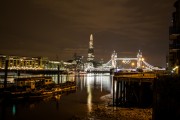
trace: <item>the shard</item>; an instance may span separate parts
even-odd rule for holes
[[[93,40],[93,35],[91,33],[90,37],[89,46],[88,52],[88,56],[87,61],[90,62],[94,61],[94,53]]]

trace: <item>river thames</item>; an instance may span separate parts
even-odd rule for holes
[[[76,91],[74,91],[68,92],[63,94],[37,101],[16,101],[0,102],[0,119],[3,120],[33,120],[31,119],[47,120],[51,119],[52,120],[70,120],[74,118],[75,116],[82,117],[82,118],[88,116],[91,112],[94,106],[104,103],[101,97],[112,93],[112,75],[108,74],[109,73],[103,74],[99,74],[87,73],[89,74],[85,74],[79,75],[81,74],[64,75],[60,75],[60,78],[59,78],[62,83],[68,81],[76,81],[76,85],[77,87]],[[57,75],[50,75],[56,84],[58,80]]]

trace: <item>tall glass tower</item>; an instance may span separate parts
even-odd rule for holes
[[[89,45],[88,54],[87,61],[90,62],[94,61],[94,53],[93,40],[93,35],[91,33],[90,38]]]

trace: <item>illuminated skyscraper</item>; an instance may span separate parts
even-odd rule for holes
[[[170,26],[169,33],[169,61],[168,65],[170,70],[172,70],[178,74],[180,74],[180,67],[179,69],[180,65],[180,0],[177,0],[174,5],[174,6],[176,9],[177,10],[173,13],[172,17],[173,15],[172,21],[172,25]]]
[[[93,40],[93,35],[91,33],[90,38],[89,45],[88,54],[87,61],[90,62],[94,61],[94,53]]]

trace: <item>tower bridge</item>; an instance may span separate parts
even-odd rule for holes
[[[108,62],[104,64],[100,67],[96,68],[90,67],[92,68],[86,68],[86,71],[110,71],[110,69],[115,69],[125,71],[132,71],[141,70],[146,71],[161,70],[165,70],[165,68],[162,68],[156,67],[146,62],[142,55],[142,52],[139,50],[136,57],[132,58],[119,58],[117,57],[117,53],[114,51],[111,56],[111,58]]]

